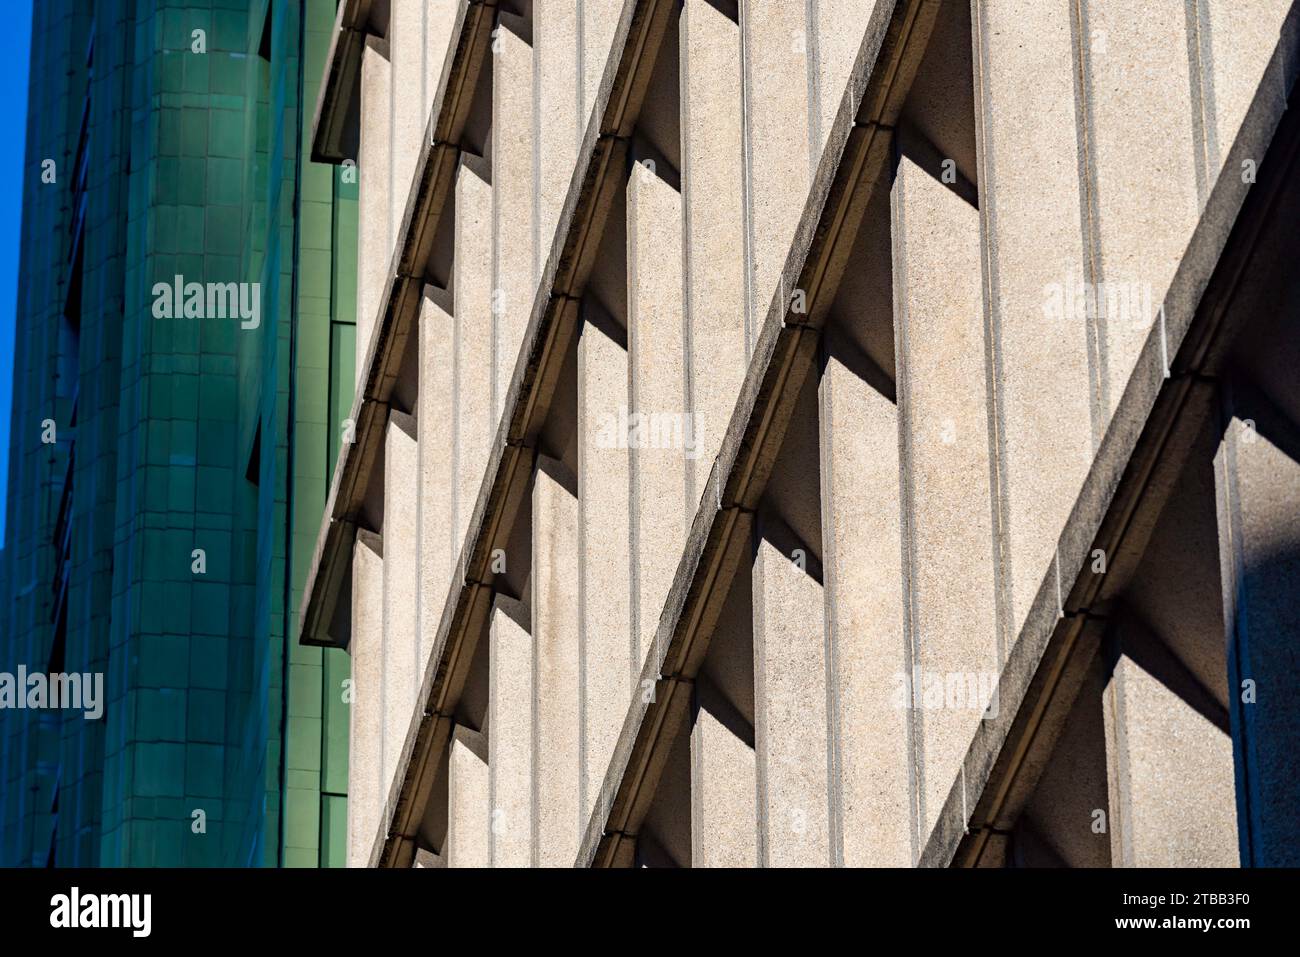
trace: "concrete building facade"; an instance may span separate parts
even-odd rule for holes
[[[357,390],[303,596],[300,642],[348,649],[353,664],[347,861],[354,866],[1074,866],[1296,864],[1300,805],[1296,758],[1300,567],[1300,291],[1294,279],[1300,11],[1290,0],[1158,2],[1035,0],[342,0],[316,110],[314,156],[360,169]]]

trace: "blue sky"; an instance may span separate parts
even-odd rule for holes
[[[30,56],[31,0],[9,0],[6,30],[0,31],[0,112],[0,136],[7,147],[0,152],[0,542],[4,541],[6,509],[2,505],[7,494],[8,459],[11,413],[14,330],[18,273],[27,104],[28,65]]]

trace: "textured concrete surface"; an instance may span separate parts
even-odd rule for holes
[[[1239,388],[1233,400],[1233,414],[1214,465],[1218,487],[1218,522],[1226,630],[1230,648],[1229,693],[1238,752],[1238,772],[1250,790],[1249,811],[1243,829],[1247,862],[1260,866],[1295,866],[1300,856],[1300,763],[1295,742],[1300,731],[1300,710],[1293,701],[1300,674],[1300,587],[1300,429],[1277,413],[1262,397],[1243,395]]]
[[[833,121],[843,99],[850,73],[861,46],[864,32],[876,5],[876,0],[818,0],[808,8],[816,13],[809,23],[812,66],[809,74],[815,83],[816,97],[811,103],[811,112],[817,133],[811,137],[813,165],[817,162],[829,136]]]
[[[827,752],[829,733],[826,710],[827,676],[822,585],[798,564],[797,550],[806,556],[806,548],[777,519],[761,519],[756,534],[753,573],[753,629],[758,807],[759,866],[825,866],[831,862],[828,806]]]
[[[416,607],[412,599],[418,589],[418,523],[410,520],[419,496],[418,457],[415,419],[394,409],[390,414],[386,443],[384,489],[385,501],[382,622],[383,632],[383,778],[385,794],[400,764],[401,753],[411,720],[421,676],[417,668],[419,638],[417,630]]]
[[[786,0],[746,0],[741,6],[743,85],[743,170],[746,201],[744,223],[747,338],[752,344],[757,326],[777,291],[778,281],[810,183],[811,144],[806,6]]]
[[[576,582],[580,613],[580,724],[582,820],[589,816],[631,695],[632,676],[640,661],[635,657],[630,613],[631,565],[629,522],[629,452],[621,425],[627,405],[628,361],[625,332],[597,303],[585,302],[577,349],[578,500],[580,559]]]
[[[426,3],[421,0],[391,0],[388,38],[391,63],[390,104],[391,139],[390,154],[391,183],[390,248],[396,247],[400,226],[410,192],[428,118],[424,95],[427,48],[425,31]]]
[[[1103,423],[1112,415],[1167,291],[1200,212],[1195,164],[1185,162],[1205,149],[1205,127],[1191,93],[1189,46],[1164,41],[1186,30],[1186,10],[1172,4],[1142,10],[1118,0],[1085,4],[1083,34],[1090,39],[1080,45],[1087,83],[1084,93],[1090,103],[1085,178],[1088,201],[1089,278],[1096,291],[1098,317],[1098,382]]]
[[[365,369],[365,360],[386,283],[391,250],[391,160],[392,144],[390,118],[391,98],[391,66],[388,60],[387,45],[378,38],[368,36],[363,56],[361,87],[361,107],[363,114],[374,119],[363,123],[357,160],[359,190],[358,213],[358,252],[355,375],[359,384]]]
[[[1060,721],[1014,816],[984,784],[1020,760],[1009,715],[983,722],[969,700],[950,708],[949,677],[983,695],[995,670],[1013,691],[999,706],[1034,705],[1053,668],[1084,600],[1072,591],[1086,544],[1104,519],[1121,472],[1241,202],[1236,160],[1268,143],[1292,69],[1274,53],[1282,4],[1260,3],[1249,26],[1234,30],[1218,1],[1142,15],[1109,0],[1063,6],[1004,0],[972,3],[975,110],[965,111],[962,2],[898,6],[888,0],[578,3],[540,2],[483,15],[502,30],[495,55],[470,7],[435,129],[439,143],[420,152],[422,184],[358,421],[410,405],[418,366],[421,443],[442,408],[452,431],[451,557],[467,542],[451,603],[425,603],[423,550],[418,615],[436,652],[424,705],[496,732],[503,631],[532,632],[528,740],[531,845],[517,835],[507,854],[561,867],[578,862],[648,866],[947,862],[969,821],[1002,861],[1023,865],[1110,861],[1075,819],[1111,775],[1097,772],[1100,697]],[[1204,847],[1172,833],[1161,769],[1199,719],[1223,735],[1199,611],[1167,644],[1181,672],[1135,649],[1126,659],[1174,697],[1151,713],[1128,713],[1131,781],[1115,795],[1146,854],[1200,855]],[[603,413],[690,411],[700,458],[655,469],[616,417],[610,443],[592,443]],[[401,864],[440,840],[437,769],[405,781],[377,859]],[[441,372],[412,361],[411,290],[427,282],[452,344],[419,341],[422,352],[450,351],[450,386],[429,389]],[[346,455],[333,537],[372,519],[346,502],[376,500],[375,477],[356,477],[368,458]],[[493,589],[526,594],[528,609],[486,625]],[[767,308],[787,260],[786,294],[808,284],[812,308]],[[447,767],[446,730],[419,744],[412,766]],[[896,130],[903,156],[892,191],[873,180]],[[494,310],[509,272],[536,313]],[[489,570],[497,547],[531,550],[529,569]],[[603,54],[619,28],[630,36],[603,83]],[[533,454],[541,454],[529,508],[507,504],[527,485]],[[646,183],[628,156],[665,161]],[[1254,90],[1278,82],[1278,106],[1264,110]],[[1227,149],[1252,97],[1257,101],[1230,162]],[[918,699],[895,706],[909,664]],[[502,811],[492,767],[483,814]],[[943,160],[956,160],[956,182],[934,179]],[[594,108],[609,136],[583,135]],[[861,115],[836,114],[847,86]],[[926,683],[937,678],[945,700],[929,708]],[[1148,566],[1178,540],[1156,536]],[[816,166],[825,142],[846,161]],[[1168,330],[1148,321],[1168,297]],[[895,320],[859,322],[890,303]],[[442,217],[453,175],[455,223]],[[421,488],[417,516],[439,513]],[[680,80],[676,117],[663,90]],[[1210,785],[1211,771],[1197,764],[1192,785]],[[517,741],[490,741],[519,760]],[[1176,593],[1158,574],[1145,587]],[[490,146],[491,175],[474,155]]]
[[[447,868],[486,867],[491,866],[491,817],[489,809],[489,776],[487,735],[465,726],[456,726],[451,738],[448,779],[448,828],[445,854]]]
[[[454,448],[454,362],[448,360],[453,354],[455,325],[450,294],[430,285],[425,290],[419,321],[419,372],[417,425],[419,456],[418,524],[419,528],[419,582],[417,595],[419,636],[418,676],[422,679],[442,615],[460,542],[454,539],[453,497],[447,493],[455,483],[455,459],[447,450]]]
[[[756,761],[751,727],[738,717],[734,707],[719,694],[708,681],[702,680],[697,684],[696,703],[690,735],[691,763],[691,817],[692,867],[753,867],[758,865],[756,823],[754,810],[756,797]]]
[[[454,487],[454,540],[457,553],[462,547],[482,481],[496,424],[491,404],[492,363],[492,190],[487,165],[482,158],[463,153],[456,184],[455,226],[456,248],[453,285],[455,326],[454,385],[456,483]]]
[[[1109,676],[1104,655],[1094,656],[1052,753],[1028,803],[1014,828],[1030,827],[1056,858],[1052,863],[1073,867],[1108,867],[1112,865],[1111,848],[1112,813],[1107,782],[1107,753],[1104,717],[1105,689]]]
[[[999,404],[994,409],[1003,549],[1000,586],[1006,606],[1003,626],[1011,635],[1020,632],[1044,573],[1052,559],[1057,538],[1091,460],[1094,445],[1089,322],[1069,314],[1045,315],[1044,308],[1053,289],[1064,290],[1085,280],[1075,88],[1075,49],[1069,7],[1023,0],[976,0],[972,7],[976,36],[977,108],[982,112],[980,183],[982,231],[991,280],[985,296],[997,363],[993,371]]]
[[[422,79],[423,116],[427,122],[434,107],[439,86],[454,37],[457,15],[461,0],[424,0],[419,4],[423,11],[424,49],[424,73]]]
[[[381,537],[370,532],[358,530],[352,576],[352,638],[349,650],[352,666],[350,711],[347,822],[349,868],[366,866],[382,814],[384,801],[382,746],[383,722],[383,562]]]
[[[629,676],[639,673],[657,626],[685,538],[688,505],[685,496],[688,456],[694,451],[696,436],[684,409],[684,362],[682,333],[682,205],[680,192],[651,166],[654,156],[636,159],[627,182],[627,265],[629,364],[628,417],[638,417],[629,425],[630,533],[633,574],[630,626],[635,640],[631,650]]]
[[[980,239],[978,211],[940,180],[941,170],[924,168],[905,154],[899,160],[892,191],[894,307],[903,513],[907,644],[911,652],[911,719],[917,747],[915,774],[921,834],[928,834],[954,781],[984,708],[971,692],[992,688],[1001,667],[997,640],[988,423],[985,390],[985,345],[981,306]]]
[[[525,604],[505,595],[496,595],[490,627],[489,667],[488,760],[490,782],[491,842],[491,862],[493,867],[529,867],[533,862],[533,729],[534,725],[533,642],[529,630],[529,610]]]
[[[570,0],[535,0],[533,16],[535,138],[534,143],[534,284],[539,279],[549,253],[576,159],[581,133],[578,109],[582,86],[579,55],[581,5]]]
[[[910,758],[910,713],[897,692],[911,670],[903,633],[897,407],[865,380],[854,366],[857,356],[844,346],[828,345],[819,386],[819,417],[826,623],[831,675],[832,811],[835,817],[832,852],[836,862],[851,866],[907,866],[913,863]]]
[[[534,650],[533,677],[536,703],[547,703],[535,711],[533,735],[535,864],[543,866],[571,866],[577,854],[580,810],[579,645],[579,608],[575,586],[578,577],[579,521],[575,478],[559,461],[539,456],[532,496],[533,533],[532,556],[532,595]]]
[[[1288,60],[1289,74],[1269,69],[1284,23],[1294,7],[1290,0],[1202,0],[1195,5],[1195,43],[1191,45],[1200,64],[1193,77],[1203,117],[1204,158],[1197,165],[1204,169],[1205,183],[1203,194],[1208,194],[1221,174],[1241,176],[1240,166],[1228,167],[1230,147],[1237,140],[1256,94],[1261,91],[1269,103],[1268,118],[1273,123],[1287,101],[1287,81],[1293,81],[1297,64],[1293,56]]]
[[[492,411],[494,422],[500,417],[532,307],[534,290],[533,169],[533,50],[529,40],[529,24],[522,18],[503,11],[499,14],[492,65],[493,75],[492,196],[493,348]]]
[[[623,5],[621,0],[576,0],[581,17],[579,57],[579,74],[580,78],[577,118],[579,125],[577,131],[579,141],[591,118],[597,102],[599,88],[611,50]]]
[[[687,520],[694,514],[727,425],[747,365],[749,349],[746,339],[744,257],[744,199],[742,169],[742,86],[740,32],[735,6],[706,0],[684,0],[679,27],[683,228],[683,314],[687,401],[695,431],[698,455],[687,463]]]
[[[1239,864],[1231,739],[1126,655],[1115,664],[1104,698],[1110,816],[1111,856],[1113,866],[1140,867],[1204,866],[1232,867]]]

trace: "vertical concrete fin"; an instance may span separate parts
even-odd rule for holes
[[[491,841],[491,821],[489,805],[489,772],[487,735],[458,724],[453,732],[450,744],[448,776],[448,829],[445,854],[448,868],[490,867]]]
[[[420,5],[423,12],[424,69],[421,87],[425,121],[430,118],[450,49],[461,0],[421,0]]]
[[[584,821],[579,801],[580,778],[579,687],[579,605],[573,583],[578,579],[579,523],[576,477],[558,460],[539,455],[532,496],[533,532],[532,545],[533,675],[534,703],[532,749],[535,851],[533,860],[536,865],[571,867],[577,854]]]
[[[575,0],[580,8],[580,77],[577,136],[579,144],[592,115],[601,82],[610,55],[615,32],[623,9],[622,0]]]
[[[759,866],[826,866],[831,862],[828,765],[827,676],[822,583],[805,567],[807,549],[779,519],[761,514],[756,530],[752,583]]]
[[[493,55],[492,158],[493,234],[492,257],[493,374],[492,387],[492,413],[494,422],[499,420],[526,329],[533,301],[533,137],[533,50],[528,37],[528,24],[523,18],[504,12],[499,13]]]
[[[741,7],[743,83],[743,146],[745,205],[746,354],[752,351],[758,328],[777,290],[778,279],[811,183],[807,4],[786,0],[743,0]]]
[[[347,805],[348,867],[363,867],[367,865],[386,797],[383,787],[382,737],[383,611],[383,543],[380,536],[363,529],[357,532],[352,568],[352,624],[349,651],[352,669],[349,732],[348,798]]]
[[[419,317],[418,417],[419,481],[417,522],[419,530],[419,582],[417,595],[419,638],[417,681],[423,677],[441,619],[450,585],[459,544],[454,538],[453,497],[448,493],[455,483],[455,459],[449,452],[454,446],[454,362],[449,360],[454,351],[454,318],[450,292],[431,285],[425,287]]]
[[[480,157],[462,153],[456,183],[454,276],[453,283],[455,319],[454,383],[456,483],[453,487],[456,551],[462,547],[486,468],[495,425],[491,401],[492,355],[491,187],[486,162]]]
[[[633,676],[640,668],[631,651],[630,589],[628,435],[628,359],[625,331],[591,299],[583,301],[577,360],[578,475],[580,558],[578,582],[581,656],[580,704],[583,821],[592,810],[631,696]]]
[[[379,307],[382,301],[391,257],[391,138],[390,95],[391,77],[386,42],[370,35],[364,48],[361,75],[361,111],[363,116],[357,161],[359,178],[358,225],[358,259],[356,333],[356,379],[360,385]]]
[[[424,0],[391,0],[388,37],[391,59],[391,117],[392,131],[391,162],[392,182],[391,243],[395,244],[410,193],[416,164],[420,155],[428,114],[422,93],[424,83],[426,51],[424,24],[426,13]]]
[[[690,735],[692,867],[753,867],[758,865],[755,821],[756,769],[753,728],[706,677],[696,680],[693,719]]]
[[[383,610],[383,777],[385,790],[389,787],[400,764],[401,753],[412,717],[420,676],[417,669],[418,634],[415,607],[411,599],[418,589],[417,524],[408,520],[420,493],[418,483],[418,454],[415,419],[394,409],[390,414],[385,439],[384,479],[384,511]]]
[[[684,372],[681,326],[681,194],[638,157],[627,183],[627,267],[630,385],[628,444],[630,472],[632,564],[632,641],[629,675],[638,674],[648,652],[685,539],[688,504],[685,499],[686,467],[699,446],[692,420],[683,410]]]
[[[1081,185],[1074,5],[1033,3],[1026,0],[972,0],[972,20],[976,82],[977,146],[986,321],[989,331],[990,432],[996,454],[999,615],[1002,640],[1019,632],[1055,553],[1058,537],[1092,459],[1094,418],[1092,383],[1095,341],[1089,323],[1075,318],[1071,305],[1076,287],[1084,281],[1083,196]]]
[[[828,334],[819,389],[819,418],[822,495],[823,566],[830,679],[830,719],[833,751],[831,790],[835,863],[857,866],[910,866],[914,859],[911,837],[908,712],[897,691],[910,670],[903,634],[899,492],[898,411],[894,403],[870,385],[851,350],[841,345],[839,337]]]
[[[814,84],[815,98],[812,102],[812,121],[816,124],[815,133],[810,139],[812,145],[811,164],[814,169],[819,161],[836,115],[846,91],[849,76],[861,46],[877,0],[816,0],[810,7],[815,17],[812,26],[810,49],[810,81]]]
[[[1294,745],[1300,720],[1294,692],[1300,677],[1295,650],[1300,639],[1300,510],[1300,436],[1263,401],[1251,402],[1235,387],[1229,401],[1231,418],[1215,460],[1220,562],[1228,656],[1230,718],[1236,755],[1243,866],[1295,866],[1300,859],[1300,823],[1294,810],[1300,803],[1300,758]]]
[[[914,737],[920,847],[924,844],[952,787],[997,681],[1001,660],[997,641],[984,334],[981,312],[979,212],[941,180],[941,169],[923,166],[904,151],[898,162],[891,197],[899,441],[902,477],[904,580],[906,584],[906,641],[910,655],[910,709]]]
[[[1103,711],[1105,724],[1112,865],[1138,867],[1235,867],[1239,863],[1234,791],[1232,741],[1223,732],[1122,651],[1122,634],[1117,659],[1105,690]]]
[[[529,867],[533,861],[533,756],[532,752],[534,695],[533,678],[533,648],[528,607],[519,601],[499,593],[495,598],[489,633],[489,758],[491,829],[491,862],[494,867]]]
[[[534,284],[538,281],[550,250],[568,187],[574,170],[581,133],[578,112],[580,94],[579,55],[581,6],[573,0],[535,0],[533,12],[535,142],[533,155],[534,195]]]
[[[1189,44],[1173,40],[1186,35],[1189,4],[1138,9],[1119,0],[1091,0],[1079,7],[1079,37],[1083,110],[1079,120],[1085,126],[1085,230],[1091,287],[1086,298],[1096,313],[1099,400],[1103,430],[1119,402],[1200,215],[1196,166],[1186,160],[1201,153],[1201,118],[1197,116],[1189,76]]]
[[[1289,86],[1300,63],[1297,29],[1300,25],[1292,0],[1197,0],[1185,4],[1193,104],[1199,108],[1194,111],[1205,168],[1205,191],[1207,196],[1221,175],[1242,176],[1242,168],[1226,168],[1232,146],[1237,141],[1252,101],[1260,93],[1273,103],[1274,112],[1259,116],[1259,123],[1271,130],[1286,107]],[[1286,51],[1276,67],[1270,71],[1270,63],[1279,44]],[[1258,166],[1263,157],[1252,157]]]
[[[697,452],[687,463],[687,521],[693,516],[724,434],[745,373],[747,355],[745,333],[744,189],[742,163],[742,79],[739,23],[715,0],[685,0],[680,19],[680,92],[683,208],[683,303],[687,404]]]

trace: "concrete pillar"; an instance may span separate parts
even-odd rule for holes
[[[1220,174],[1241,175],[1241,169],[1223,169],[1251,103],[1260,89],[1276,107],[1272,122],[1287,106],[1280,75],[1267,76],[1266,70],[1293,5],[1291,0],[1199,0],[1187,6],[1189,46],[1195,57],[1191,76],[1194,101],[1200,105],[1203,160],[1197,164],[1205,170],[1204,195],[1208,196]],[[1295,70],[1293,58],[1289,69]],[[1258,164],[1263,157],[1254,157]]]
[[[426,285],[419,318],[419,358],[418,411],[419,487],[418,496],[419,564],[418,611],[419,634],[418,674],[423,677],[449,591],[459,543],[454,537],[453,497],[448,492],[455,484],[455,459],[448,451],[454,447],[454,362],[448,359],[454,352],[454,319],[449,291]]]
[[[454,730],[450,744],[448,787],[448,828],[445,854],[448,868],[491,867],[491,823],[489,799],[489,772],[487,735],[458,724]]]
[[[528,24],[523,18],[501,11],[494,43],[493,72],[492,188],[493,192],[493,363],[492,408],[494,421],[500,418],[533,303],[535,288],[533,280],[533,51],[528,38]]]
[[[1235,811],[1231,738],[1126,655],[1120,655],[1105,689],[1103,711],[1105,724],[1112,866],[1139,867],[1231,867],[1239,865]]]
[[[896,405],[864,379],[857,352],[832,335],[827,340],[819,390],[819,410],[825,614],[831,668],[832,788],[832,851],[835,863],[853,866],[912,866],[915,857],[912,845],[909,716],[895,692],[909,669],[903,630],[899,515],[898,417]]]
[[[632,683],[640,663],[630,617],[629,476],[626,419],[628,392],[628,360],[625,331],[592,300],[584,301],[578,347],[578,484],[581,555],[578,584],[580,609],[581,681],[580,707],[583,820],[591,812],[630,701]]]
[[[783,0],[741,0],[744,132],[742,149],[745,192],[745,273],[747,288],[747,341],[751,347],[757,331],[776,293],[779,277],[810,187],[811,131],[810,126],[807,5]]]
[[[1072,39],[1072,6],[1027,0],[971,0],[974,35],[981,233],[987,262],[985,320],[993,337],[993,427],[998,455],[1000,527],[1003,555],[999,576],[1003,636],[1018,634],[1054,556],[1058,538],[1091,461],[1097,421],[1094,415],[1095,333],[1091,322],[1078,319],[1064,306],[1067,291],[1083,280],[1084,249],[1076,103],[1076,49]]]
[[[642,161],[635,162],[627,186],[628,331],[630,363],[630,466],[632,574],[632,632],[637,642],[630,651],[633,674],[638,674],[652,641],[685,540],[688,509],[685,493],[686,469],[697,438],[682,408],[685,376],[681,326],[682,280],[680,270],[682,233],[680,192],[662,176],[671,173],[650,157],[658,174]]]
[[[751,570],[743,564],[735,573],[714,629],[708,652],[695,680],[692,721],[690,726],[691,866],[708,867],[737,866],[753,867],[758,865],[757,770],[754,727],[755,709],[752,590]]]
[[[383,784],[388,788],[398,767],[404,741],[411,722],[420,679],[417,664],[419,642],[415,605],[412,600],[418,588],[418,523],[410,521],[412,507],[419,499],[418,453],[415,419],[394,409],[389,416],[385,442],[384,489],[383,634]]]
[[[361,70],[361,128],[357,161],[359,177],[357,309],[356,322],[356,381],[360,384],[379,306],[383,298],[391,250],[391,130],[390,68],[385,41],[367,35]]]
[[[756,794],[756,762],[752,727],[706,677],[696,681],[693,722],[690,734],[691,762],[691,815],[692,867],[754,867],[758,865],[757,836],[754,814]]]
[[[1086,196],[1089,223],[1084,223],[1089,267],[1083,278],[1091,283],[1097,304],[1098,382],[1103,423],[1109,423],[1199,218],[1197,164],[1188,160],[1201,154],[1201,116],[1197,116],[1189,85],[1188,13],[1184,5],[1170,4],[1136,7],[1121,0],[1091,0],[1079,7],[1082,24],[1078,53],[1086,79]]]
[[[578,0],[581,11],[580,73],[581,77],[580,100],[578,106],[578,134],[580,142],[593,113],[601,81],[607,65],[615,33],[623,6],[621,0]]]
[[[426,54],[424,24],[426,13],[424,0],[391,0],[389,28],[387,35],[391,59],[391,112],[392,134],[391,164],[393,189],[391,198],[390,249],[394,247],[410,192],[428,117],[423,95],[416,95],[412,91],[423,90]]]
[[[454,378],[456,483],[453,488],[456,552],[462,547],[484,476],[496,424],[491,403],[492,361],[492,203],[490,175],[482,158],[463,152],[456,183],[454,280],[455,338]]]
[[[533,712],[535,704],[533,682],[533,644],[529,629],[529,610],[525,604],[499,593],[495,599],[489,634],[489,758],[491,829],[491,862],[493,867],[529,867],[533,862]]]
[[[349,867],[366,867],[379,826],[385,799],[382,783],[382,761],[383,583],[383,545],[380,536],[362,529],[357,532],[352,571],[352,618],[349,651],[352,667],[350,712],[347,817]]]
[[[691,791],[691,752],[689,736],[683,726],[674,736],[651,803],[638,829],[632,866],[661,866],[690,867],[694,865],[691,855],[691,826],[692,822]]]
[[[534,158],[534,226],[535,230],[533,284],[537,283],[551,250],[555,232],[576,161],[580,135],[577,105],[580,95],[579,56],[580,6],[572,0],[535,0],[533,12],[535,129]]]
[[[978,211],[943,181],[937,156],[915,161],[905,153],[899,159],[891,194],[893,283],[904,540],[905,636],[911,655],[911,687],[908,701],[916,742],[918,847],[923,846],[953,785],[1001,672],[997,637],[984,333]]]
[[[537,706],[533,736],[535,865],[573,867],[580,841],[579,608],[574,582],[578,579],[579,523],[576,479],[561,462],[540,455],[533,487],[532,596],[534,647],[533,680]]]
[[[815,559],[778,519],[761,515],[756,529],[753,574],[753,636],[758,818],[758,853],[760,866],[826,866],[831,862],[828,763],[829,733],[826,706],[827,671],[822,583],[812,573]]]
[[[1300,547],[1300,431],[1260,395],[1244,395],[1238,388],[1230,401],[1232,417],[1215,460],[1220,559],[1228,653],[1230,714],[1236,757],[1238,800],[1243,865],[1257,866],[1295,866],[1300,860],[1300,761],[1295,744],[1300,726],[1300,710],[1294,699],[1300,682]]]
[[[422,84],[422,94],[426,119],[431,116],[445,63],[450,51],[460,0],[423,0],[424,63],[424,74]]]
[[[735,6],[711,0],[684,0],[680,21],[681,132],[683,217],[683,301],[687,400],[697,452],[687,463],[687,522],[693,517],[740,390],[750,348],[746,340],[743,224],[745,220],[742,160],[742,86],[740,32]]]
[[[811,30],[810,54],[814,65],[810,75],[816,83],[816,95],[811,116],[816,130],[811,138],[814,169],[822,153],[836,114],[846,93],[848,79],[862,43],[877,0],[818,0],[810,8],[816,13]],[[954,7],[952,15],[965,15]]]

